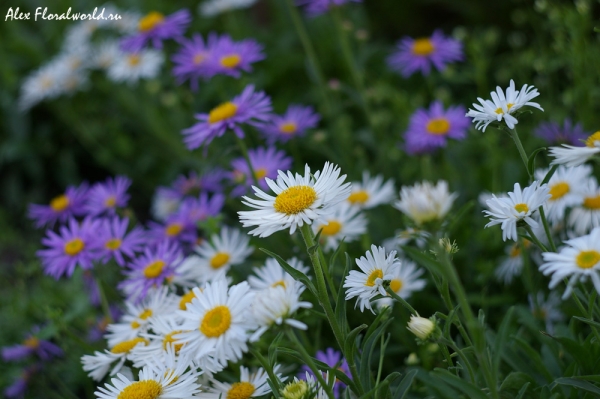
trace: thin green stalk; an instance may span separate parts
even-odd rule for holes
[[[512,128],[514,129],[510,129],[510,134],[514,141],[517,147],[519,153],[523,162],[529,177],[533,177],[529,174],[528,163],[528,158],[523,146],[518,135],[516,128]]]
[[[275,387],[279,390],[281,389],[280,382],[273,370],[271,365],[269,363],[260,352],[253,349],[250,349],[251,352],[257,359],[261,364],[263,368],[267,373],[269,378]]]
[[[464,355],[463,351],[452,341],[442,337],[440,341],[444,344],[444,348],[446,346],[450,346],[458,355],[463,361],[464,362],[470,377],[472,383],[476,384],[476,379],[474,370],[472,365],[468,358]]]
[[[400,297],[388,286],[387,288],[386,286],[386,290],[392,297],[392,298],[404,306],[411,314],[416,315],[418,316],[418,312],[406,301],[402,298]]]
[[[235,134],[236,140],[244,158],[247,164],[255,186],[259,188],[259,185],[257,177],[249,157],[247,148],[243,140],[236,135],[238,134]]]
[[[547,252],[548,252],[548,250],[546,246],[538,239],[529,225],[525,225],[524,227],[527,232],[532,240],[532,242],[538,246],[542,251]]]
[[[580,301],[575,292],[575,290],[572,290],[571,295],[575,301],[577,305],[577,306],[584,316],[585,316],[591,320],[593,320],[593,312],[592,314],[588,313],[586,309]],[[600,342],[600,335],[597,329],[594,325],[590,325],[591,328],[597,340],[597,342]],[[580,287],[582,287],[582,283],[579,283]]]
[[[375,383],[375,386],[378,386],[381,379],[382,370],[383,366],[383,362],[386,345],[383,333],[380,338],[380,355],[379,359],[378,370]],[[379,390],[375,390],[375,399],[378,399],[378,394]]]
[[[100,297],[101,303],[101,307],[104,315],[108,322],[108,323],[112,323],[113,321],[109,305],[103,286],[102,281],[98,279],[93,273],[92,276],[97,285]]]
[[[557,249],[553,241],[553,240],[549,226],[545,213],[543,206],[540,206],[538,210],[539,211],[543,226],[544,226],[544,230],[549,242],[551,248],[553,252],[557,252]]]

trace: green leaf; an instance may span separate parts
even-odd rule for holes
[[[509,329],[512,319],[514,311],[514,307],[510,307],[506,313],[498,330],[495,340],[494,344],[493,359],[493,366],[497,373],[499,369],[500,362],[502,357],[503,350],[506,342],[507,342],[509,333]]]
[[[438,261],[432,258],[428,255],[413,247],[403,246],[402,249],[408,256],[434,274],[444,276],[444,270]]]
[[[359,367],[359,377],[364,388],[365,387],[371,387],[371,380],[370,376],[371,368],[371,360],[373,352],[380,337],[385,331],[386,327],[393,321],[392,317],[381,324],[381,326],[374,331],[369,337],[365,337],[365,342],[362,348],[362,352]]]
[[[283,269],[289,274],[296,280],[301,282],[306,285],[313,295],[318,297],[316,288],[312,282],[308,277],[308,276],[296,269],[290,265],[278,255],[264,248],[260,248],[261,251],[272,257],[276,259]]]
[[[271,365],[276,364],[276,354],[278,345],[283,336],[283,332],[279,332],[275,339],[273,340],[269,346],[268,351],[268,358],[269,362]]]
[[[355,342],[357,337],[359,333],[368,327],[366,324],[362,324],[351,331],[348,335],[345,341],[344,346],[344,354],[349,358],[354,359],[356,346]]]
[[[590,319],[578,316],[573,316],[573,318],[583,322],[592,326],[599,327],[600,329],[600,323]]]
[[[323,229],[321,228],[317,233],[314,239],[315,244],[307,249],[308,253],[311,255],[315,254],[318,250],[320,246],[320,237],[322,233]]]
[[[488,397],[476,386],[443,369],[436,369],[430,373],[467,395],[468,398],[473,399],[488,399]]]
[[[534,176],[535,166],[535,158],[538,153],[547,149],[546,147],[541,147],[532,152],[529,157],[527,163],[527,169],[530,176]]]
[[[393,399],[403,399],[406,395],[411,386],[415,376],[419,370],[414,369],[407,372],[404,377],[396,388],[393,394]]]
[[[346,334],[349,328],[346,315],[346,305],[345,292],[341,286],[338,292],[338,296],[336,302],[335,311],[335,315],[344,335]],[[346,265],[342,277],[342,283],[348,273],[350,265],[350,258],[346,252]]]
[[[523,386],[518,393],[517,397],[514,399],[522,399],[528,388],[530,384],[529,382],[523,385]]]
[[[512,372],[508,374],[502,383],[500,387],[500,391],[504,392],[509,391],[514,391],[521,390],[525,385],[529,385],[531,383],[535,383],[534,379],[529,375],[523,372],[517,372]]]
[[[543,184],[547,183],[555,172],[559,165],[558,164],[554,164],[549,170],[544,178],[540,184],[540,185]]]
[[[557,378],[551,386],[558,384],[567,385],[593,393],[600,396],[600,388],[586,381],[579,380],[574,378],[562,377],[564,378]]]

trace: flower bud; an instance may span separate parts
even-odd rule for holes
[[[436,322],[426,318],[412,315],[408,325],[407,329],[415,335],[419,339],[423,341],[427,340],[431,336],[434,331],[436,327]]]

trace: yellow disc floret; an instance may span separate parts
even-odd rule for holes
[[[600,209],[600,195],[593,197],[585,197],[583,202],[583,206],[588,209],[596,210]]]
[[[354,192],[348,197],[348,201],[353,204],[364,204],[368,201],[369,197],[369,195],[367,191],[363,190],[359,190],[359,191]]]
[[[224,305],[220,305],[206,312],[200,324],[200,331],[206,336],[210,338],[215,338],[220,336],[228,330],[231,324],[231,314],[229,308]]]
[[[528,205],[524,203],[518,203],[520,204],[516,204],[514,207],[515,210],[520,213],[525,212],[525,213],[529,211]]]
[[[390,287],[392,290],[393,291],[397,293],[398,292],[402,289],[403,285],[403,281],[399,279],[392,279],[390,283]]]
[[[594,133],[586,139],[585,143],[587,147],[594,147],[596,146],[595,143],[600,141],[600,131],[598,131]]]
[[[133,339],[121,342],[121,343],[115,345],[111,350],[112,353],[117,354],[127,353],[133,349],[136,345],[140,343],[144,343],[144,345],[148,345],[149,341],[147,339],[138,337]]]
[[[139,21],[138,27],[141,32],[146,32],[152,29],[161,24],[164,20],[164,15],[158,12],[154,11],[149,13],[145,16]]]
[[[56,212],[60,212],[64,210],[68,207],[70,203],[69,199],[65,194],[58,196],[51,200],[50,203],[50,207]]]
[[[368,277],[365,283],[365,285],[369,287],[374,287],[375,283],[378,278],[383,278],[383,273],[381,269],[374,269]]]
[[[322,228],[322,235],[327,235],[332,236],[338,234],[342,227],[342,224],[337,221],[333,220],[330,220],[327,225],[323,225]]]
[[[210,263],[211,268],[216,269],[218,269],[224,266],[229,261],[230,257],[231,256],[227,253],[223,252],[218,252],[211,258]]]
[[[310,207],[317,199],[317,193],[311,186],[292,186],[281,192],[276,198],[274,202],[274,207],[277,212],[289,215],[294,215],[299,213]]]
[[[443,135],[447,134],[450,129],[450,122],[445,118],[434,118],[429,121],[426,126],[427,131],[431,134],[436,135]]]
[[[593,267],[600,262],[600,252],[593,250],[587,251],[582,251],[578,254],[576,258],[576,262],[577,266],[583,269],[588,269]]]
[[[553,201],[558,199],[562,197],[567,194],[570,190],[570,187],[568,183],[564,182],[560,182],[551,186],[549,192],[551,196],[550,200]]]
[[[297,129],[297,124],[293,122],[287,122],[282,124],[278,127],[281,133],[290,135],[296,133]]]
[[[118,394],[117,399],[157,399],[161,394],[163,390],[162,385],[158,382],[154,380],[143,380],[141,381],[134,382],[127,386]]]
[[[210,111],[208,121],[211,124],[213,124],[230,118],[236,115],[237,109],[237,105],[231,102],[226,102],[216,107]]]
[[[420,56],[426,56],[434,52],[435,48],[434,44],[432,42],[429,38],[421,38],[414,40],[413,44],[412,49],[413,54]]]
[[[243,381],[234,383],[228,391],[225,399],[249,399],[255,391],[254,385],[248,382]]]
[[[64,246],[64,253],[70,256],[74,256],[81,252],[83,250],[85,246],[84,242],[80,239],[78,238],[74,238],[74,239],[67,241]]]
[[[143,273],[146,278],[155,278],[159,276],[162,272],[166,264],[164,261],[160,260],[156,260],[145,267]]]
[[[234,68],[238,66],[242,60],[241,56],[237,54],[231,54],[229,55],[224,56],[220,59],[220,63],[223,67],[228,68]]]

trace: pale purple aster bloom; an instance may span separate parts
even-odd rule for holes
[[[191,88],[195,92],[198,88],[198,80],[201,79],[207,80],[216,74],[217,68],[216,64],[213,58],[213,52],[219,40],[219,36],[215,33],[209,33],[206,43],[200,34],[194,34],[191,39],[182,39],[180,43],[182,47],[173,55],[172,60],[174,64],[173,73],[178,83],[180,84],[189,79]]]
[[[63,351],[58,346],[46,340],[41,339],[36,336],[39,332],[40,329],[36,325],[26,337],[22,344],[2,348],[2,357],[4,361],[16,361],[35,354],[42,360],[46,361],[58,356],[63,356]]]
[[[149,222],[147,232],[150,243],[159,243],[165,241],[185,246],[185,244],[193,245],[197,240],[197,234],[195,225],[190,220],[182,216],[178,211],[167,218],[164,223]]]
[[[397,43],[397,51],[388,57],[387,61],[389,66],[394,70],[399,71],[405,78],[420,70],[425,75],[429,75],[432,64],[438,71],[443,71],[448,63],[464,60],[463,50],[461,42],[451,38],[444,36],[441,30],[435,30],[431,37],[414,39],[406,36]]]
[[[351,380],[352,378],[346,359],[343,358],[341,352],[337,351],[332,348],[327,348],[325,352],[321,351],[317,351],[315,358],[320,361],[328,365],[330,368],[339,370],[346,374]],[[341,397],[341,390],[347,386],[343,382],[336,378],[333,388],[334,395],[337,399]],[[305,379],[306,373],[313,376],[314,374],[307,365],[302,365],[301,372],[297,375],[301,379]]]
[[[278,150],[274,147],[265,148],[260,146],[259,148],[248,150],[248,156],[252,165],[259,187],[263,190],[268,190],[268,186],[266,182],[265,177],[272,179],[276,178],[279,170],[287,170],[291,169],[292,163],[292,158],[287,156],[284,151]],[[252,179],[248,164],[244,158],[240,157],[232,160],[231,165],[233,170],[230,174],[230,178],[237,186],[233,189],[231,194],[235,196],[240,196],[246,193],[250,187],[254,184],[254,179]]]
[[[165,280],[175,275],[175,270],[178,265],[183,259],[180,247],[176,244],[170,241],[163,241],[157,245],[145,248],[144,253],[139,256],[126,266],[128,270],[124,272],[126,279],[118,284],[118,288],[124,291],[127,295],[127,299],[138,303],[145,298],[149,289],[162,286]]]
[[[188,198],[184,199],[176,214],[180,218],[187,221],[194,226],[199,222],[206,220],[209,217],[217,216],[221,211],[224,205],[225,200],[225,196],[219,193],[209,196],[205,191],[195,198]]]
[[[69,185],[64,193],[52,199],[49,205],[30,204],[29,211],[29,218],[34,220],[37,227],[42,227],[46,225],[52,226],[57,221],[64,223],[70,218],[85,215],[85,203],[87,199],[89,186],[86,182],[77,187]]]
[[[222,180],[226,178],[227,174],[223,169],[216,168],[210,172],[201,176],[194,172],[190,172],[188,176],[182,175],[178,176],[171,186],[181,197],[181,199],[186,196],[196,196],[204,191],[211,192],[222,192],[223,190]]]
[[[85,270],[82,274],[82,278],[86,293],[90,301],[93,306],[97,306],[101,305],[101,298],[100,289],[97,282],[94,277],[90,270]]]
[[[253,85],[248,85],[241,94],[235,97],[231,102],[227,102],[220,105],[213,109],[208,113],[200,114],[196,114],[195,117],[200,122],[189,128],[183,130],[184,142],[188,149],[192,150],[203,145],[207,145],[216,137],[220,137],[229,129],[233,130],[236,135],[240,138],[244,138],[244,133],[240,126],[243,123],[255,126],[259,126],[261,123],[269,120],[271,116],[271,99],[263,92],[255,93]]]
[[[6,387],[3,393],[6,398],[20,398],[24,397],[25,391],[27,387],[28,382],[31,378],[39,369],[38,364],[25,368],[19,378],[13,382],[10,386]]]
[[[416,111],[411,117],[408,128],[404,135],[406,152],[411,155],[419,154],[430,153],[441,147],[445,147],[447,138],[459,140],[464,139],[470,124],[470,119],[465,116],[465,108],[462,106],[452,106],[445,110],[441,101],[436,101],[431,104],[430,109],[421,108]]]
[[[58,234],[50,230],[47,231],[46,237],[42,239],[42,244],[50,248],[37,251],[36,255],[41,258],[43,268],[45,273],[57,279],[65,274],[70,277],[77,265],[85,269],[91,269],[93,266],[93,261],[97,260],[97,255],[91,244],[99,227],[99,221],[88,217],[79,223],[73,218],[69,219],[67,225],[61,226]]]
[[[141,251],[147,238],[145,232],[139,227],[134,227],[128,234],[127,231],[129,223],[129,218],[122,218],[116,217],[101,219],[99,227],[91,243],[92,248],[97,251],[97,257],[103,263],[107,263],[112,257],[120,266],[124,266],[126,262],[124,256],[131,258],[135,257],[135,253]]]
[[[267,141],[271,144],[277,141],[285,142],[296,136],[301,136],[305,134],[306,130],[316,127],[321,117],[316,113],[312,107],[299,105],[290,105],[287,110],[283,115],[274,115],[269,122],[260,128],[266,137]]]
[[[152,46],[158,49],[162,49],[162,41],[168,39],[180,39],[183,35],[192,18],[188,10],[184,9],[176,12],[166,17],[162,14],[154,11],[141,18],[138,24],[138,33],[123,39],[121,43],[122,50],[129,52],[139,52],[148,42],[152,42]]]
[[[117,208],[122,208],[126,207],[130,197],[127,193],[127,191],[132,182],[129,178],[122,176],[117,176],[114,178],[109,178],[104,182],[95,183],[89,190],[85,207],[87,213],[91,216],[98,216],[103,214],[114,215]]]
[[[95,323],[88,333],[87,340],[91,342],[98,341],[102,339],[107,331],[107,327],[111,321],[104,315],[102,315],[97,318]],[[116,322],[122,316],[123,312],[118,307],[114,305],[110,305],[109,309],[112,320],[112,322]]]
[[[542,122],[534,131],[535,135],[545,140],[550,144],[570,144],[576,146],[585,146],[584,140],[589,136],[589,133],[584,131],[582,124],[578,123],[574,125],[570,119],[566,118],[564,121],[563,126],[555,122]]]
[[[325,13],[335,6],[340,6],[349,2],[362,2],[362,0],[297,0],[297,4],[301,6],[305,6],[305,10],[308,15],[312,16],[316,16]]]
[[[214,49],[213,59],[217,68],[217,73],[232,76],[237,78],[241,75],[241,71],[247,72],[251,72],[253,63],[263,60],[265,56],[263,52],[264,47],[253,39],[247,39],[236,42],[228,35],[223,35]]]

